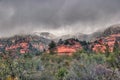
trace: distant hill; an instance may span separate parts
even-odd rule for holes
[[[88,37],[86,41],[94,41],[98,38],[102,37],[103,31],[97,31],[93,33],[88,35]]]
[[[106,37],[114,34],[120,34],[120,24],[115,24],[117,25],[113,25],[109,27],[104,30],[100,30],[88,35],[87,36],[86,41],[93,41],[102,37]]]
[[[113,25],[108,28],[103,32],[103,36],[108,36],[114,34],[120,34],[120,24],[115,24],[117,25]]]
[[[36,35],[40,37],[42,37],[48,39],[55,39],[57,37],[53,34],[48,32],[35,32],[31,35]]]
[[[119,24],[117,25],[113,25],[109,27],[104,30],[100,30],[91,34],[88,34],[76,33],[63,35],[59,37],[55,36],[55,35],[48,32],[36,32],[32,34],[26,35],[22,34],[24,35],[16,35],[11,37],[1,38],[0,39],[0,52],[8,51],[11,50],[15,52],[26,53],[30,52],[31,53],[43,52],[44,51],[49,49],[49,46],[48,46],[53,39],[56,43],[56,44],[59,43],[60,40],[67,42],[66,40],[72,39],[78,40],[78,42],[80,42],[82,48],[86,47],[86,46],[88,47],[84,49],[86,49],[90,46],[94,46],[93,47],[89,47],[92,48],[94,47],[94,50],[99,50],[99,48],[100,47],[104,47],[104,48],[105,51],[105,46],[102,44],[106,44],[112,46],[111,48],[111,52],[113,50],[114,44],[117,40],[118,41],[120,42],[120,26]],[[90,42],[90,44],[85,44],[85,41]],[[103,48],[100,48],[100,49],[104,49]],[[79,43],[75,44],[78,45],[78,44]],[[73,41],[75,40],[71,40]],[[60,43],[62,43],[61,41]],[[86,45],[83,45],[84,44]]]
[[[95,41],[94,39],[94,42],[92,44],[93,48],[92,46],[93,51],[98,52],[105,52],[107,48],[109,51],[109,52],[113,52],[114,51],[114,47],[117,46],[114,44],[118,44],[117,48],[119,48],[120,50],[120,26],[118,23],[117,25],[113,25],[105,29],[101,35],[100,37],[99,35],[98,39],[97,37]]]
[[[16,53],[17,52],[24,54],[25,53],[35,53],[42,52],[47,49],[48,49],[48,45],[51,41],[51,40],[41,37],[40,37],[36,35],[32,36],[34,35],[17,35],[12,37],[6,38],[1,38],[0,41],[0,52],[8,51],[12,51]]]
[[[63,35],[57,38],[65,40],[68,39],[73,38],[78,39],[82,41],[87,39],[88,35],[87,34],[77,33],[72,33],[74,34],[69,34]]]
[[[91,34],[88,34],[76,33],[63,35],[59,37],[59,39],[63,39],[63,40],[71,38],[73,38],[77,39],[81,41],[91,41],[92,39],[92,41],[99,37],[101,37],[101,36],[103,32],[102,31],[98,31]]]

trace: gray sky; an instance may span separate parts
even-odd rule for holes
[[[31,33],[37,31],[47,31],[58,34],[65,33],[71,33],[76,32],[85,33],[87,34],[95,31],[99,29],[104,28],[110,25],[120,23],[120,0],[0,0],[0,36],[7,36],[16,34],[21,33]]]

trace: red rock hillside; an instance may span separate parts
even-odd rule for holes
[[[77,41],[74,39],[69,39],[67,40],[58,42],[58,44],[56,48],[55,49],[56,53],[59,55],[71,55],[78,51],[79,50],[83,49],[82,48],[81,44]]]
[[[11,51],[15,53],[19,52],[19,53],[23,54],[28,53],[33,53],[42,52],[46,49],[48,49],[48,45],[50,41],[44,38],[37,36],[23,35],[25,36],[15,36],[8,38],[1,38],[0,41],[0,53],[4,52],[5,51]]]
[[[108,48],[109,52],[113,52],[114,46],[116,45],[114,45],[116,41],[119,43],[120,46],[120,34],[112,34],[112,35],[105,37],[102,38],[98,40],[91,45],[93,45],[92,49],[93,51],[98,53],[99,52],[105,53]]]

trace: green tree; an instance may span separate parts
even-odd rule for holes
[[[56,47],[56,43],[54,41],[50,41],[52,42],[49,44],[49,49],[54,49]]]
[[[54,41],[51,41],[51,43],[49,45],[50,54],[55,54],[56,44]]]

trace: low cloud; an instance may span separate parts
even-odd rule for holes
[[[31,33],[35,31],[45,31],[59,33],[66,33],[70,32],[71,33],[73,32],[90,33],[97,30],[98,29],[104,28],[107,26],[114,24],[118,24],[120,21],[120,0],[0,0],[0,36],[7,36],[16,34],[21,33]]]

